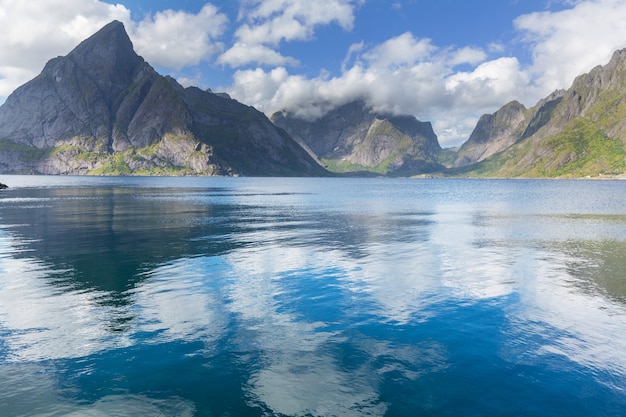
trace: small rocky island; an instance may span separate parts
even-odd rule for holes
[[[5,189],[9,188],[8,185],[1,183],[0,184],[0,189]]]

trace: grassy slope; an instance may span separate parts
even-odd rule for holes
[[[450,171],[451,175],[475,176],[480,177],[518,177],[541,178],[568,178],[593,177],[601,175],[617,175],[626,173],[626,151],[621,140],[609,138],[602,130],[585,118],[580,117],[570,122],[560,133],[535,142],[530,140],[522,142],[473,166]]]

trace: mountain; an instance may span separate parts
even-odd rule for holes
[[[509,103],[493,114],[482,115],[468,140],[460,147],[454,166],[463,166],[472,164],[482,160],[511,146],[519,139],[524,127],[524,123],[527,122],[527,110],[519,101],[514,101]]]
[[[481,117],[470,138],[460,147],[455,164],[458,168],[450,172],[476,176],[521,177],[589,177],[626,174],[626,49],[615,52],[608,65],[596,67],[588,73],[577,77],[569,89],[556,91],[528,110],[516,102],[509,103],[495,113]]]
[[[317,119],[311,120],[293,115],[286,111],[276,112],[271,118],[276,125],[282,128],[307,149],[332,171],[343,172],[374,173],[393,176],[404,176],[432,172],[444,168],[437,160],[441,148],[430,122],[421,122],[412,116],[396,116],[388,114],[377,113],[368,108],[363,100],[357,100],[340,106]]]
[[[122,23],[114,21],[80,44],[66,56],[49,60],[41,74],[12,93],[0,108],[0,173],[82,174],[245,175],[326,175],[326,171],[284,131],[275,127],[262,113],[221,94],[216,94],[193,87],[184,88],[171,78],[160,75],[136,53]]]

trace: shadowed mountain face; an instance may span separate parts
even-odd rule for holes
[[[285,111],[274,114],[271,119],[307,148],[332,170],[340,172],[371,172],[388,175],[413,175],[443,168],[436,160],[441,149],[430,122],[421,122],[412,116],[396,116],[377,113],[367,108],[363,101],[357,100],[336,108],[320,118],[312,121],[293,116]]]
[[[193,88],[183,88],[173,78],[161,76],[135,52],[122,24],[114,21],[75,48],[69,55],[50,60],[40,75],[16,90],[0,108],[0,171],[7,173],[80,174],[176,174],[229,175],[322,175],[326,173],[293,139],[276,127],[261,113],[230,98]]]

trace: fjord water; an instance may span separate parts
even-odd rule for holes
[[[0,179],[12,187],[0,193],[0,415],[7,416],[540,416],[626,416],[626,182],[613,181],[389,179],[177,178],[10,177]]]

